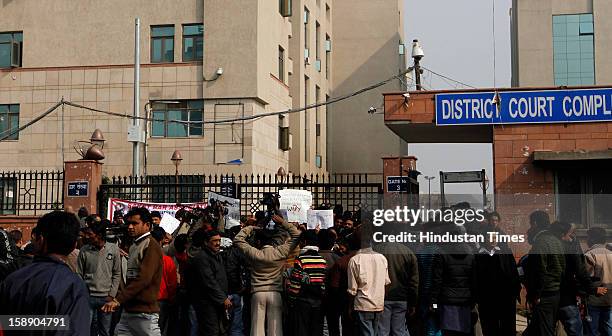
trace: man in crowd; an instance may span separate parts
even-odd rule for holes
[[[0,315],[26,315],[55,316],[64,315],[68,317],[69,335],[88,335],[90,331],[88,294],[86,285],[80,278],[67,267],[65,260],[69,253],[74,249],[79,232],[80,224],[74,215],[59,211],[53,211],[40,218],[37,225],[37,234],[36,244],[39,249],[38,255],[30,265],[12,273],[0,285]]]
[[[532,320],[528,328],[529,335],[554,336],[555,332],[560,299],[560,287],[563,274],[565,270],[565,262],[564,249],[560,240],[550,230],[550,221],[547,213],[541,210],[536,210],[530,216],[530,228],[528,232],[528,240],[532,245],[527,262],[526,278],[527,296],[527,302],[532,312]]]
[[[176,316],[177,308],[175,307],[175,303],[177,287],[177,268],[173,259],[165,254],[163,254],[162,265],[162,276],[159,291],[158,300],[160,308],[159,317],[159,323],[161,334],[163,336],[173,336],[177,331],[177,324],[178,316]],[[160,244],[164,240],[166,233],[163,228],[155,225],[150,235]]]
[[[380,253],[386,258],[388,265],[389,276],[391,283],[385,295],[384,304],[384,310],[378,326],[379,335],[384,336],[390,335],[403,336],[409,335],[406,325],[406,317],[414,315],[415,311],[419,283],[418,262],[416,256],[409,248],[402,244],[398,243],[383,243],[375,245],[375,250]],[[403,224],[389,223],[385,227],[391,233],[396,234],[401,232]]]
[[[18,249],[22,249],[23,245],[23,235],[21,231],[16,229],[15,230],[11,230],[9,233],[9,237],[10,237],[15,245]]]
[[[282,245],[274,246],[274,230],[261,229],[257,230],[255,246],[251,246],[248,242],[249,238],[255,230],[253,226],[243,228],[235,238],[234,243],[243,251],[251,269],[251,285],[252,289],[251,310],[251,336],[261,335],[276,336],[282,336],[282,299],[283,283],[282,274],[286,260],[290,253],[297,246],[300,232],[296,227],[288,223],[281,216],[275,215],[271,219],[284,230],[290,234],[290,239]],[[267,332],[264,330],[267,325]]]
[[[374,251],[371,246],[371,235],[363,234],[361,241],[361,248],[350,260],[348,264],[348,293],[353,297],[353,303],[351,307],[355,311],[356,328],[359,336],[373,336],[377,335],[377,330],[382,313],[385,307],[385,287],[391,283],[389,276],[387,259],[381,254]]]
[[[589,248],[585,254],[587,271],[596,279],[595,286],[609,288],[612,284],[612,252],[606,246],[606,229],[599,227],[595,227],[587,230],[587,241]],[[612,335],[612,292],[608,290],[603,296],[590,295],[588,298],[588,308],[591,318],[591,331],[593,336],[606,335]]]
[[[244,336],[245,326],[243,314],[244,313],[243,298],[249,288],[250,276],[246,268],[246,261],[244,255],[240,249],[232,242],[234,237],[241,231],[241,226],[235,226],[229,229],[226,229],[227,239],[230,239],[229,246],[222,246],[222,253],[228,281],[228,292],[232,303],[231,320],[231,324],[228,333],[229,336]]]
[[[77,274],[84,280],[88,287],[90,296],[89,300],[91,324],[91,336],[108,336],[109,334],[112,313],[106,313],[101,310],[105,303],[111,301],[115,298],[120,285],[121,275],[121,258],[119,248],[116,244],[106,242],[104,238],[105,228],[100,222],[94,222],[90,227],[82,229],[85,234],[85,239],[86,245],[81,248],[77,261]]]
[[[151,212],[152,222],[154,226],[156,226],[160,225],[161,221],[161,217],[162,217],[160,212],[158,211],[153,211]]]
[[[322,336],[324,316],[322,310],[322,303],[325,290],[326,272],[326,262],[320,254],[317,239],[317,234],[312,230],[307,230],[302,235],[302,248],[295,261],[289,277],[288,297],[289,309],[289,321],[288,325],[292,335],[301,336]]]
[[[149,211],[144,208],[133,208],[125,215],[129,235],[135,239],[130,247],[127,267],[126,282],[120,286],[119,294],[113,301],[106,303],[102,309],[106,312],[111,312],[115,310],[121,305],[124,309],[116,330],[117,336],[140,335],[160,336],[160,330],[158,325],[159,313],[158,296],[162,273],[162,254],[161,247],[150,235],[152,223]]]
[[[189,271],[186,275],[188,283],[188,291],[193,300],[198,322],[198,335],[204,336],[205,335],[216,336],[225,335],[227,327],[227,313],[231,308],[231,302],[228,296],[228,284],[226,271],[220,253],[221,237],[218,231],[207,231],[203,228],[197,229],[204,237],[204,243],[200,252],[188,261],[190,264]]]

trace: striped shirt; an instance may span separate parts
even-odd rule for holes
[[[318,252],[318,248],[307,246],[295,260],[294,265],[289,277],[288,293],[290,297],[311,298],[318,299],[322,298],[325,290],[326,270],[326,262]]]

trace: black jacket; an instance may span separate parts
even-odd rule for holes
[[[417,297],[419,285],[419,277],[418,262],[414,253],[407,247],[399,243],[382,243],[375,246],[375,250],[386,257],[388,264],[388,270],[391,283],[386,291],[385,300],[390,301],[403,301],[407,302],[409,306],[416,306]]]
[[[532,301],[541,297],[550,295],[560,292],[561,282],[565,269],[565,264],[564,248],[560,240],[549,231],[544,230],[537,234],[535,238],[527,260],[526,278],[527,296],[528,301]]]
[[[571,305],[576,305],[576,295],[592,294],[596,294],[596,286],[595,286],[586,270],[585,262],[585,258],[581,248],[577,241],[570,242],[562,241],[562,243],[565,249],[565,258],[566,266],[565,271],[561,280],[560,301],[560,307],[563,307]]]
[[[73,272],[69,268],[64,262],[52,257],[35,257],[32,263],[12,273],[0,285],[0,315],[43,315],[47,316],[66,315],[70,324],[70,330],[57,332],[36,330],[37,331],[4,332],[8,335],[16,334],[21,335],[89,335],[90,330],[89,309],[89,295],[87,287],[81,278]]]
[[[220,254],[214,254],[207,248],[205,247],[193,257],[188,259],[188,266],[186,272],[188,292],[192,302],[204,305],[208,305],[212,304],[221,307],[228,296],[228,283],[226,271]]]
[[[500,297],[511,298],[515,300],[520,296],[521,286],[519,279],[516,262],[511,250],[504,246],[498,246],[501,248],[492,256],[486,253],[478,253],[475,258],[476,299],[478,303],[487,302],[487,303],[496,302]]]
[[[242,294],[249,288],[250,276],[246,267],[246,260],[241,250],[237,247],[233,245],[223,251],[222,250],[222,255],[227,276],[228,288],[228,294]]]
[[[441,247],[439,254],[435,256],[432,278],[431,303],[437,303],[453,305],[470,305],[474,302],[473,297],[475,281],[474,280],[474,268],[475,258],[472,250],[469,245],[463,243]]]

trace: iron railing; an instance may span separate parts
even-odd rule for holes
[[[379,197],[383,192],[383,187],[381,183],[368,182],[368,174],[358,174],[292,175],[281,177],[273,174],[263,175],[167,175],[140,177],[114,177],[105,179],[100,187],[99,200],[99,213],[105,213],[107,203],[109,198],[116,198],[133,201],[163,203],[182,203],[207,201],[209,191],[240,199],[241,203],[241,214],[250,215],[265,208],[258,202],[263,198],[265,193],[275,193],[282,189],[304,189],[312,192],[314,205],[342,205],[344,210],[355,211],[377,205],[379,201]]]
[[[0,215],[37,215],[51,210],[63,208],[64,171],[14,171],[12,172],[0,172]]]

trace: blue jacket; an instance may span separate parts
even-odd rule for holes
[[[51,257],[35,257],[33,263],[12,273],[0,285],[0,315],[67,315],[69,319],[70,330],[53,332],[35,331],[16,332],[12,331],[5,331],[5,335],[88,335],[90,330],[89,309],[89,296],[87,288],[82,279],[70,270],[64,262]]]

